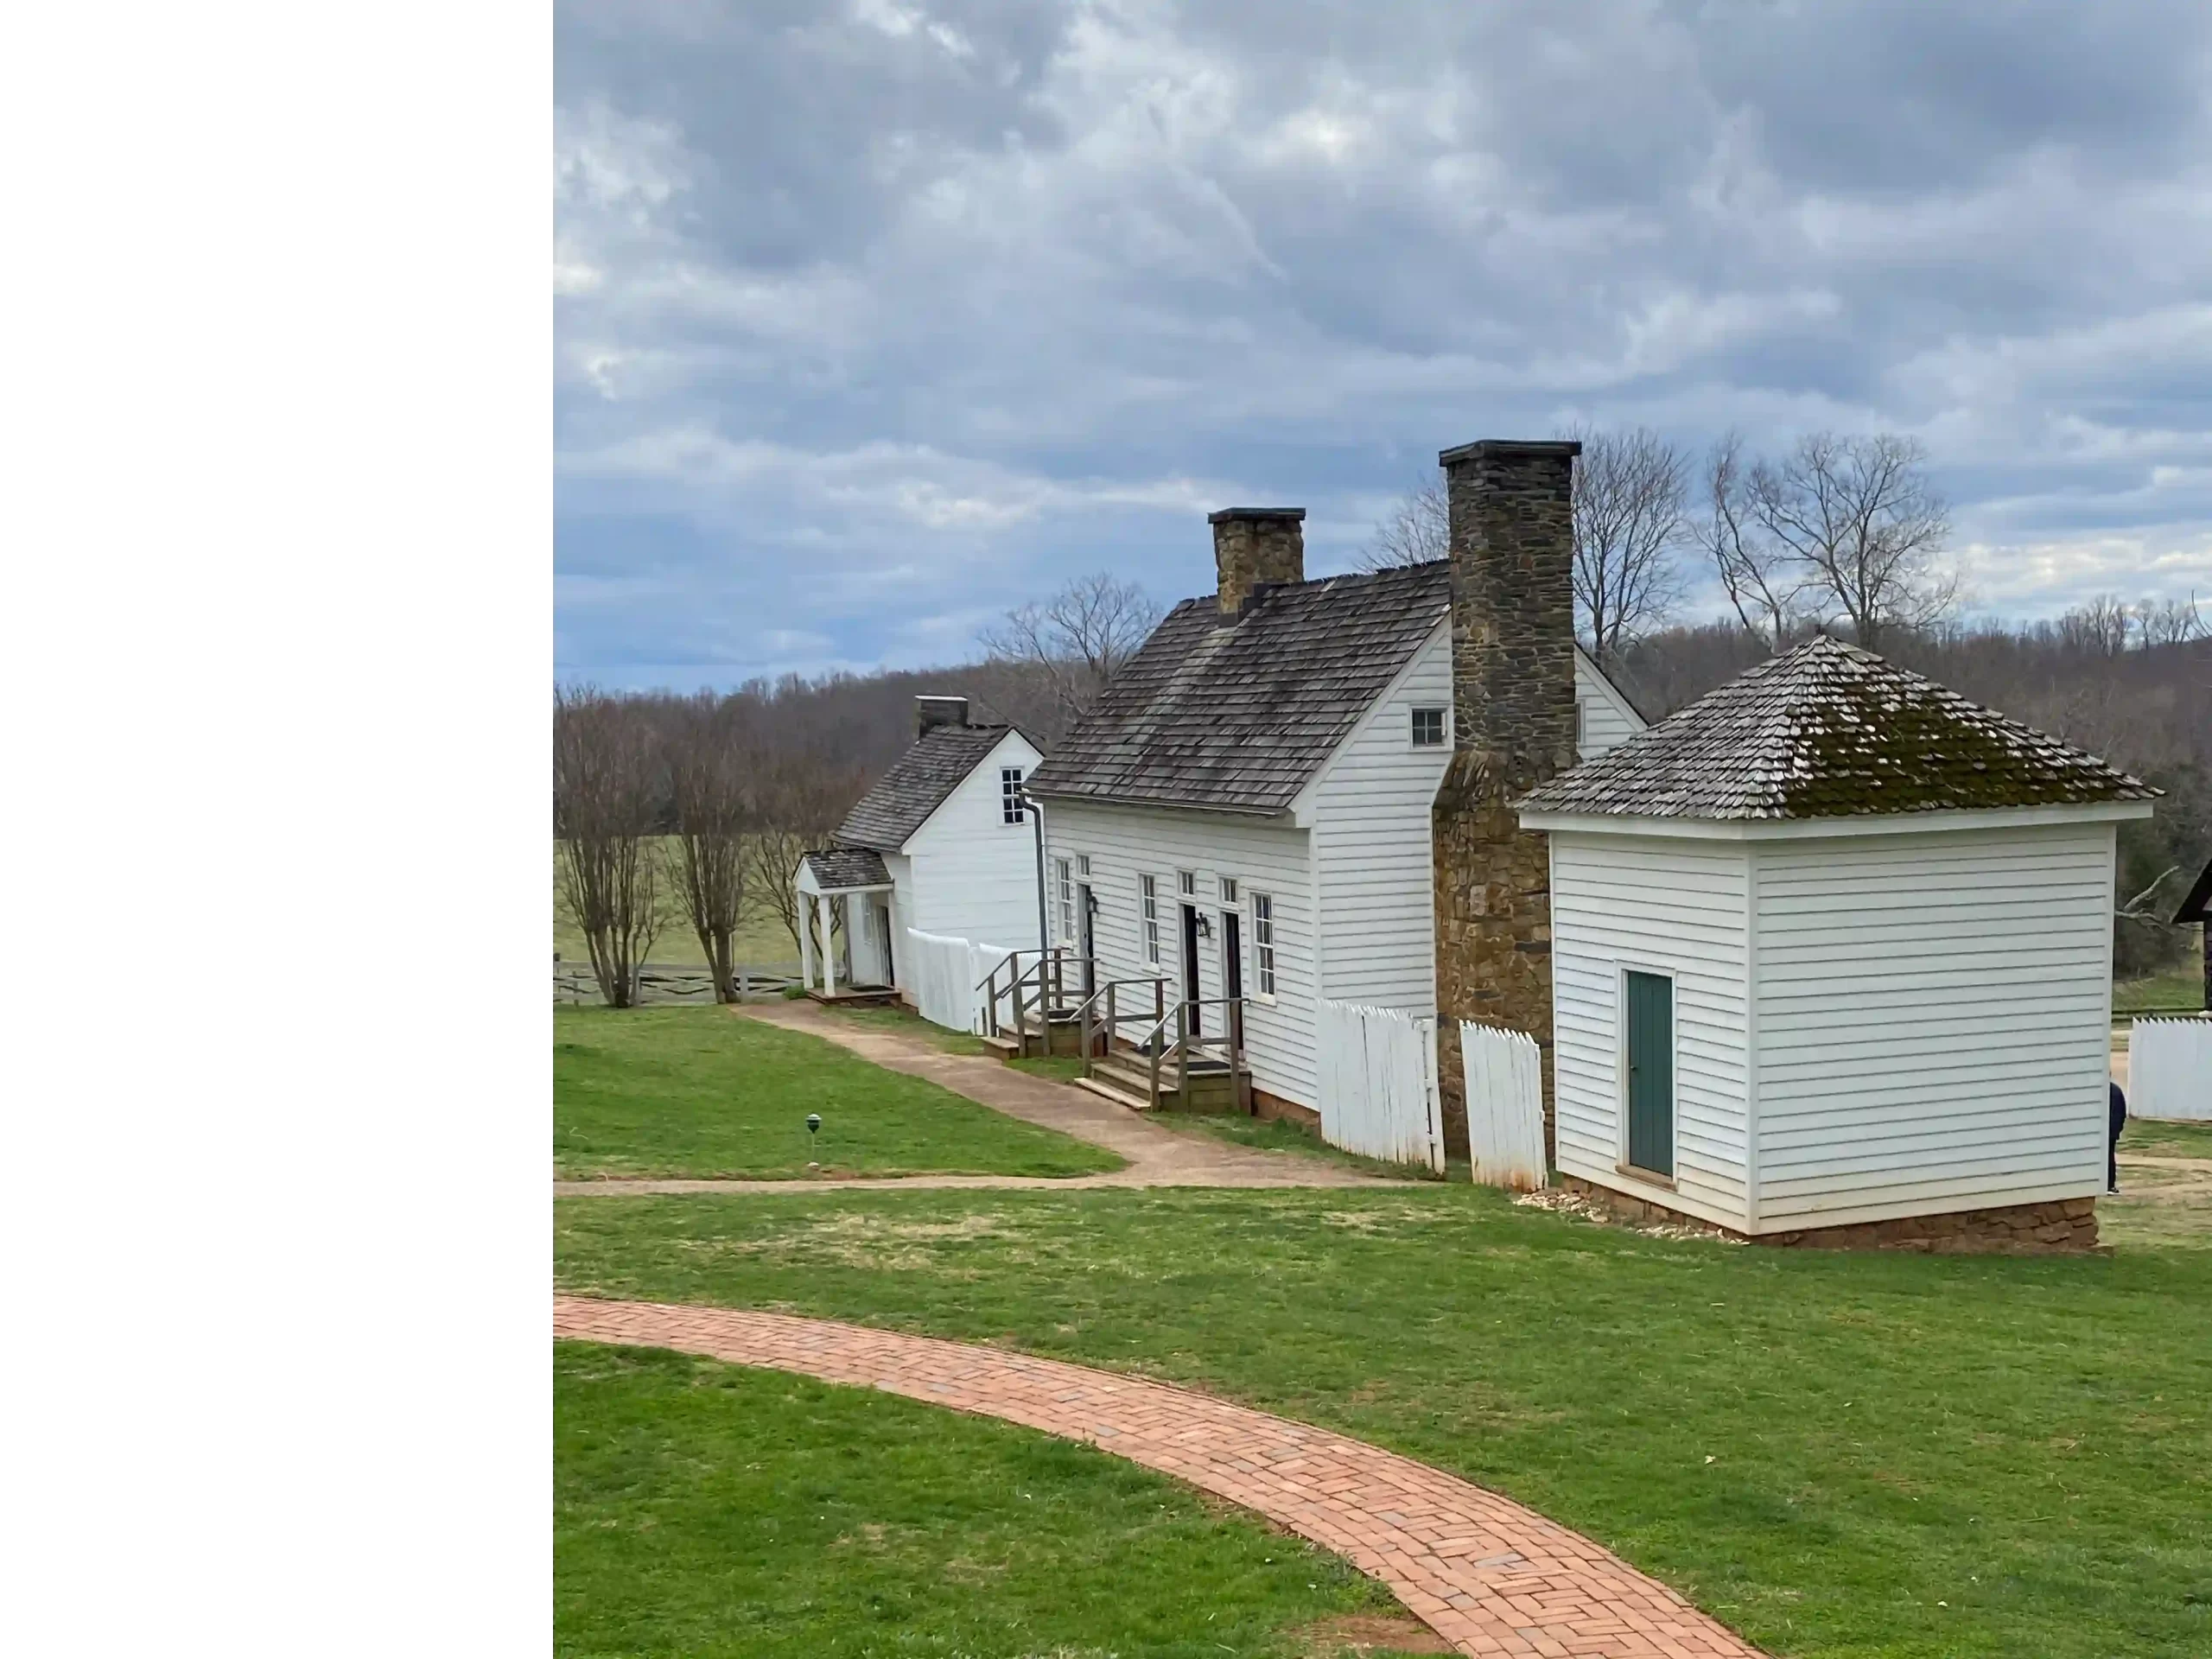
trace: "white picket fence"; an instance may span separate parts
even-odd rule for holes
[[[1473,1022],[1459,1022],[1473,1180],[1516,1191],[1541,1191],[1548,1181],[1541,1110],[1541,1061],[1538,1045],[1525,1033]]]
[[[2139,1018],[2132,1022],[2128,1051],[2128,1105],[2132,1116],[2150,1118],[2212,1121],[2212,1014],[2199,1017]]]
[[[1399,1011],[1321,1000],[1318,1006],[1319,1103],[1323,1139],[1346,1150],[1385,1160],[1421,1165],[1440,1173],[1445,1168],[1440,1101],[1437,1086],[1435,1020]]]
[[[983,996],[976,988],[1009,954],[1008,949],[907,929],[899,966],[903,989],[912,995],[923,1019],[954,1030],[981,1033],[983,1022]]]

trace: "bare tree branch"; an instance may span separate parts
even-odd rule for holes
[[[1687,534],[1688,461],[1679,448],[1647,428],[1621,431],[1571,429],[1564,435],[1584,446],[1573,472],[1573,583],[1580,632],[1600,660],[1616,659],[1625,646],[1645,632],[1667,621],[1683,595],[1684,582],[1677,555]]]
[[[669,852],[671,886],[699,942],[711,973],[717,1002],[737,1001],[733,939],[742,910],[753,808],[749,785],[756,766],[736,703],[703,694],[668,710],[664,741],[675,825]]]
[[[1708,455],[1706,469],[1706,512],[1695,532],[1745,632],[1764,643],[1769,652],[1781,650],[1795,624],[1804,582],[1787,552],[1765,541],[1760,531],[1749,495],[1746,461],[1740,435],[1732,431],[1717,442]]]
[[[1948,533],[1948,510],[1925,476],[1925,449],[1917,441],[1890,433],[1856,437],[1819,432],[1807,436],[1780,462],[1759,461],[1747,474],[1745,496],[1751,516],[1770,544],[1786,553],[1802,575],[1802,590],[1827,617],[1847,621],[1860,645],[1878,651],[1891,631],[1926,628],[1950,614],[1957,601],[1957,578],[1938,562]]]
[[[1069,724],[1090,712],[1122,665],[1140,649],[1160,620],[1161,608],[1136,585],[1103,572],[1071,581],[1048,600],[1019,607],[979,635],[979,641],[993,659],[1033,666],[1046,677],[1064,721]]]
[[[556,690],[554,724],[554,812],[561,899],[584,938],[601,995],[610,1007],[629,1007],[636,1002],[639,973],[664,920],[652,844],[660,797],[658,747],[652,726],[637,703],[587,686]]]
[[[836,828],[862,790],[862,779],[851,767],[835,764],[823,755],[792,753],[764,761],[755,772],[756,829],[747,842],[754,895],[770,904],[791,938],[795,952],[799,949],[800,915],[794,884],[800,859],[805,852],[827,847]]]
[[[1357,558],[1360,569],[1370,571],[1435,562],[1449,556],[1449,511],[1446,487],[1440,479],[1430,477],[1415,482],[1377,524],[1370,544]]]
[[[2123,919],[2166,925],[2163,914],[2148,911],[2146,907],[2152,896],[2167,880],[2179,872],[2181,866],[2169,867],[2133,898],[2115,908],[2115,915]]]

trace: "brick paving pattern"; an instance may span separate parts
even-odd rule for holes
[[[1579,1535],[1459,1478],[1370,1445],[1171,1386],[995,1349],[760,1312],[556,1297],[556,1338],[659,1347],[890,1392],[1086,1442],[1249,1508],[1345,1559],[1389,1585],[1406,1606],[1465,1654],[1654,1659],[1756,1658],[1759,1652],[1667,1588]]]

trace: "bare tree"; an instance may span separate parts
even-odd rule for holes
[[[2186,601],[2173,597],[2140,601],[2135,611],[2137,625],[2144,645],[2148,647],[2184,644],[2193,640],[2212,638],[2212,626],[2208,626],[2200,613],[2194,591]]]
[[[653,846],[660,798],[659,758],[653,728],[637,703],[588,686],[556,690],[554,723],[554,814],[561,899],[583,937],[601,997],[613,1008],[634,1006],[641,969],[664,922]]]
[[[1584,446],[1573,473],[1573,587],[1581,632],[1599,660],[1617,659],[1624,648],[1647,630],[1667,622],[1683,595],[1683,577],[1677,556],[1687,534],[1688,460],[1678,447],[1646,428],[1618,431],[1571,429],[1564,435]]]
[[[782,922],[797,951],[799,948],[800,914],[794,883],[804,853],[825,847],[861,790],[861,778],[851,768],[833,764],[817,755],[791,751],[765,760],[756,771],[756,828],[749,841],[751,874],[756,899],[765,898]]]
[[[2120,656],[2126,650],[2137,618],[2130,607],[2115,595],[2098,595],[2086,605],[2071,608],[2059,618],[2056,629],[2062,642],[2092,655],[2111,658]]]
[[[717,1001],[730,1004],[737,1000],[732,938],[741,918],[753,816],[751,784],[753,765],[738,704],[704,693],[664,712],[664,740],[674,830],[667,856],[674,895],[692,927],[709,968]]]
[[[1064,720],[1071,723],[1090,711],[1122,664],[1140,649],[1160,620],[1161,608],[1136,585],[1103,572],[1071,581],[1049,600],[1018,607],[978,638],[993,659],[1032,665],[1046,677]]]
[[[1821,432],[1806,436],[1779,462],[1760,461],[1749,470],[1745,493],[1751,513],[1770,545],[1783,552],[1802,575],[1802,592],[1826,618],[1847,621],[1859,644],[1878,651],[1890,632],[1924,628],[1949,614],[1957,601],[1957,580],[1938,563],[1949,531],[1947,508],[1925,476],[1926,450],[1917,441],[1889,433],[1859,437]]]
[[[1746,461],[1740,435],[1732,431],[1722,437],[1709,453],[1705,471],[1706,509],[1695,532],[1745,632],[1763,643],[1770,652],[1780,650],[1796,623],[1805,580],[1788,550],[1770,542],[1761,531],[1750,496],[1749,477],[1753,463]]]
[[[1377,524],[1369,547],[1358,556],[1359,568],[1370,571],[1435,562],[1449,556],[1449,514],[1447,493],[1440,479],[1430,478],[1416,481]]]

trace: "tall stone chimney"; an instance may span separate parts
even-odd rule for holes
[[[1227,508],[1208,515],[1215,541],[1219,614],[1233,620],[1258,587],[1304,581],[1302,524],[1306,511],[1302,508]]]
[[[1541,1046],[1546,1154],[1555,1159],[1548,837],[1521,829],[1509,801],[1575,764],[1575,731],[1571,483],[1579,442],[1486,440],[1442,452],[1448,502],[1454,747],[1433,814],[1436,995],[1441,1029],[1438,1052],[1446,1147],[1455,1157],[1468,1155],[1465,1083],[1453,1020],[1478,1020],[1529,1033]]]
[[[925,734],[935,727],[945,725],[958,727],[967,724],[969,701],[964,696],[926,694],[916,697],[918,737]]]

